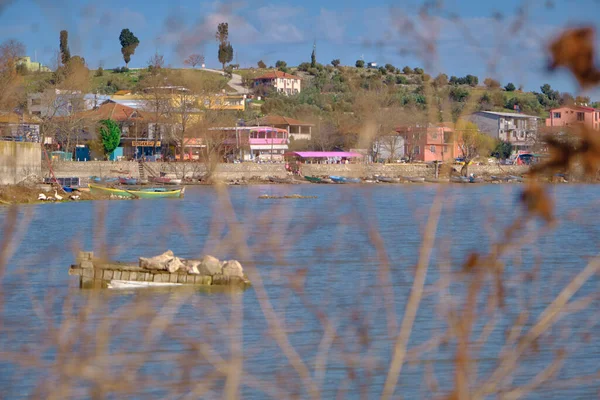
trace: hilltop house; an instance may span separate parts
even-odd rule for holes
[[[281,71],[270,71],[258,77],[254,78],[254,87],[257,88],[261,87],[271,88],[277,91],[277,92],[289,95],[297,94],[301,92],[301,78]]]
[[[503,112],[481,111],[470,115],[467,119],[476,124],[480,131],[496,139],[511,143],[516,150],[528,150],[532,145],[537,135],[538,126],[537,117],[529,115],[523,114]]]
[[[315,124],[300,121],[292,118],[274,115],[266,116],[258,120],[258,125],[264,125],[287,130],[290,139],[297,140],[311,140],[312,134],[312,128]]]
[[[600,109],[596,109],[591,107],[572,105],[574,106],[566,106],[555,108],[550,110],[550,117],[546,119],[545,124],[548,127],[565,127],[582,125],[594,130],[600,130]]]
[[[49,68],[38,62],[33,62],[29,56],[21,56],[23,57],[18,57],[16,61],[16,65],[23,65],[25,69],[29,72],[52,72]]]

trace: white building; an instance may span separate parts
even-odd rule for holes
[[[288,95],[293,95],[301,92],[301,78],[281,71],[271,71],[254,79],[254,87],[264,86],[262,87],[272,88],[278,92]]]
[[[524,114],[504,112],[480,111],[470,115],[468,119],[477,125],[480,131],[489,135],[494,138],[511,143],[516,150],[528,150],[535,140],[537,134],[538,124],[538,117]]]

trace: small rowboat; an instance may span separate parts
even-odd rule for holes
[[[88,184],[89,187],[92,194],[97,194],[112,195],[121,197],[132,198],[150,199],[157,198],[180,198],[184,197],[185,187],[171,190],[164,188],[149,188],[130,190],[106,187],[92,184]]]
[[[338,183],[359,183],[362,181],[358,178],[352,178],[340,176],[329,176],[329,177],[333,182]]]
[[[138,184],[138,180],[135,178],[126,178],[120,177],[119,180],[120,183],[124,185],[136,185]]]
[[[398,183],[401,181],[400,178],[396,178],[381,176],[375,176],[376,180],[380,182],[391,183]]]
[[[143,282],[137,281],[115,280],[111,280],[107,285],[108,288],[113,289],[133,289],[140,288],[157,287],[180,286],[183,284],[179,283],[157,282]]]
[[[305,179],[312,183],[321,183],[324,181],[321,178],[312,176],[304,176]]]

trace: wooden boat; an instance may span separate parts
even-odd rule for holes
[[[408,177],[407,180],[411,182],[419,183],[420,182],[424,182],[425,180],[425,178],[423,177]]]
[[[333,182],[338,183],[359,183],[362,181],[358,178],[352,178],[340,176],[329,176],[329,177]]]
[[[400,178],[396,178],[381,176],[375,176],[376,180],[380,182],[389,183],[398,183],[401,181]]]
[[[312,183],[322,183],[322,179],[318,177],[310,176],[304,176],[305,179]]]
[[[89,187],[92,194],[96,193],[98,194],[111,195],[130,198],[140,198],[144,199],[161,198],[179,198],[184,196],[185,191],[185,187],[171,190],[164,188],[154,188],[134,189],[130,190],[119,188],[113,188],[92,184],[88,184]]]
[[[139,288],[158,287],[179,286],[183,285],[180,283],[158,282],[129,281],[123,280],[111,280],[107,285],[108,288],[115,289],[132,289]]]
[[[138,180],[135,178],[129,178],[119,177],[119,183],[120,183],[124,185],[136,185],[138,184]]]
[[[469,182],[469,178],[468,177],[460,176],[452,176],[450,179],[451,182],[458,183],[467,183]]]

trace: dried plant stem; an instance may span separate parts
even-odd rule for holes
[[[440,192],[438,192],[431,207],[426,227],[424,233],[414,280],[409,299],[406,306],[399,333],[395,343],[392,359],[385,382],[382,395],[382,399],[388,399],[392,397],[399,378],[401,370],[407,351],[407,346],[422,296],[424,286],[432,251],[434,244],[439,220],[442,208],[442,197]]]
[[[239,393],[240,381],[243,373],[242,330],[243,308],[241,300],[241,295],[231,290],[231,308],[232,310],[229,323],[230,349],[231,358],[228,364],[226,381],[225,385],[223,398],[228,399],[235,399],[239,398]]]
[[[564,354],[558,356],[549,366],[539,373],[526,385],[515,389],[503,395],[503,399],[510,400],[516,400],[520,398],[534,390],[542,384],[557,374],[564,363]]]
[[[474,393],[474,398],[482,398],[493,393],[502,380],[514,370],[518,360],[531,344],[536,339],[554,324],[558,319],[568,302],[583,285],[588,279],[600,271],[600,256],[592,261],[568,284],[548,307],[544,311],[539,318],[537,322],[525,335],[519,342],[515,350],[507,354],[498,367],[487,381]]]
[[[308,392],[312,398],[320,398],[319,389],[311,377],[310,371],[298,353],[291,344],[282,322],[270,301],[260,274],[253,263],[249,261],[248,266],[248,271],[257,295],[257,299],[274,339],[302,380]],[[236,218],[232,203],[226,191],[222,188],[218,187],[220,196],[222,196],[222,205],[226,209],[224,213],[228,218],[228,222],[231,230],[230,237],[237,245],[238,252],[246,259],[250,260],[252,254],[246,240],[247,236]]]

